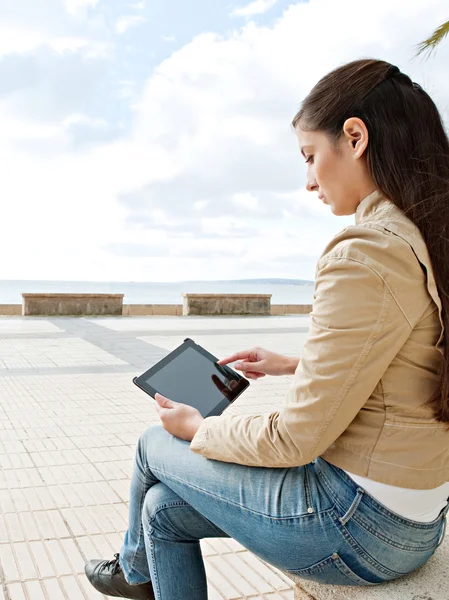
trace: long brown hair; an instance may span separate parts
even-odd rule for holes
[[[439,386],[430,401],[437,421],[449,423],[449,141],[436,105],[424,90],[396,67],[385,61],[371,59],[355,61],[336,69],[320,80],[303,102],[292,123],[295,129],[300,120],[302,129],[326,132],[336,141],[341,137],[345,121],[351,117],[358,117],[365,123],[369,134],[367,158],[371,174],[378,189],[401,209],[419,229],[428,249],[440,298],[443,306],[444,335],[443,340],[443,357],[439,372]]]

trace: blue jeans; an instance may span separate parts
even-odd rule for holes
[[[268,563],[304,578],[330,584],[356,586],[373,585],[395,579],[425,565],[443,539],[446,510],[432,523],[420,523],[398,516],[376,501],[341,470],[320,458],[306,466],[286,468],[268,468],[250,467],[209,460],[190,451],[189,444],[170,435],[162,427],[156,426],[147,430],[139,440],[131,485],[129,525],[120,554],[120,561],[126,580],[132,585],[152,581],[156,600],[207,600],[207,584],[199,539],[211,537],[232,537]]]

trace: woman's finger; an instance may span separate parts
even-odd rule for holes
[[[240,361],[235,364],[234,367],[237,370],[248,372],[260,372],[262,371],[258,371],[258,367],[260,367],[262,361],[255,362],[247,361]]]
[[[243,350],[245,351],[240,351],[234,354],[229,357],[222,359],[216,364],[221,365],[225,365],[236,361],[241,359],[245,359],[249,358],[249,357],[252,352],[251,350]]]
[[[160,407],[167,408],[173,408],[175,407],[177,403],[165,397],[158,393],[155,394],[155,399]]]
[[[260,378],[265,377],[265,374],[263,373],[257,372],[253,372],[247,371],[249,372],[242,372],[243,376],[248,379],[256,380]]]

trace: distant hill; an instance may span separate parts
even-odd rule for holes
[[[279,278],[264,278],[260,279],[250,279],[228,280],[217,280],[213,283],[240,284],[255,284],[278,285],[314,285],[314,282],[310,280],[295,279]]]

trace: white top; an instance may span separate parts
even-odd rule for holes
[[[420,522],[430,522],[435,520],[448,503],[449,495],[449,482],[445,483],[437,488],[426,490],[420,490],[398,487],[382,483],[363,477],[345,471],[352,479],[379,502],[395,513],[408,519]]]

